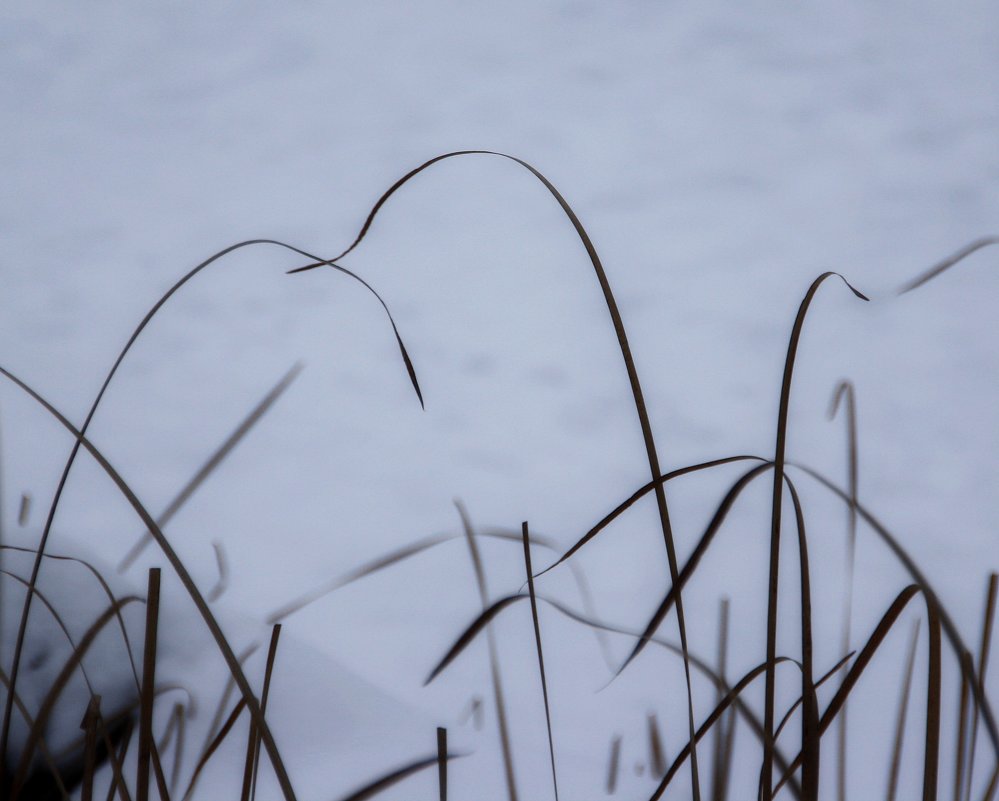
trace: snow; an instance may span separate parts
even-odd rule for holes
[[[543,172],[572,204],[600,253],[628,328],[664,470],[732,453],[771,454],[786,341],[799,302],[815,275],[833,268],[874,299],[864,305],[835,280],[818,292],[803,334],[793,386],[789,455],[846,482],[843,422],[824,419],[837,380],[854,379],[861,435],[860,496],[922,565],[969,643],[975,643],[999,510],[995,249],[985,249],[919,291],[894,299],[892,290],[973,239],[999,231],[998,9],[988,2],[839,3],[836,7],[709,3],[275,4],[247,2],[69,5],[41,0],[0,9],[3,143],[0,153],[0,362],[80,424],[115,356],[147,309],[186,271],[231,243],[266,236],[330,257],[349,245],[378,195],[423,160],[454,149],[489,148],[524,158]],[[205,592],[218,580],[211,542],[223,543],[233,576],[219,612],[245,640],[267,640],[262,620],[290,599],[414,539],[462,530],[452,499],[461,498],[477,526],[530,527],[566,548],[649,477],[641,437],[609,319],[583,248],[553,199],[531,175],[506,159],[473,155],[436,164],[388,201],[363,244],[343,262],[383,294],[414,361],[427,406],[421,411],[381,306],[359,284],[328,269],[287,277],[303,260],[274,246],[244,247],[206,270],[168,301],[127,356],[96,416],[89,435],[155,516],[291,364],[304,361],[304,373],[166,529]],[[272,715],[302,798],[338,798],[364,777],[434,752],[436,724],[476,751],[453,765],[452,796],[504,797],[491,712],[481,733],[457,721],[473,696],[489,698],[487,654],[478,642],[426,690],[421,681],[481,608],[465,544],[459,538],[330,595],[286,620]],[[671,754],[687,739],[681,673],[675,660],[646,656],[600,694],[609,674],[593,635],[541,607],[561,791],[568,798],[601,796],[611,735],[623,735],[622,796],[649,794],[644,716],[656,709]],[[719,596],[733,597],[734,672],[761,661],[769,515],[767,480],[750,491],[684,596],[693,650],[712,656]],[[655,509],[643,502],[579,554],[602,619],[639,630],[659,601],[668,576]],[[32,493],[31,525],[41,526],[71,440],[10,384],[1,391],[5,531],[15,534],[17,495]],[[529,614],[522,603],[497,622],[521,791],[548,793],[547,751]],[[55,551],[74,541],[112,565],[143,531],[141,523],[90,459],[79,459],[56,518]],[[818,671],[837,660],[846,511],[802,477],[815,578]],[[873,743],[852,752],[854,789],[881,783],[906,635],[897,631],[850,720]],[[854,631],[867,632],[907,579],[869,530],[860,530]],[[681,557],[690,552],[736,468],[673,481],[667,490]],[[519,544],[483,543],[492,597],[519,590],[525,576]],[[225,670],[206,646],[175,662],[178,673],[212,676],[212,695]],[[201,627],[177,583],[164,586],[182,641]],[[337,693],[354,673],[372,687],[348,692],[365,724],[337,724]],[[565,569],[546,574],[537,589],[582,607]],[[161,557],[150,550],[125,577],[137,584]],[[752,782],[749,737],[740,742],[741,780]],[[799,641],[788,613],[780,650],[794,653]],[[791,610],[797,579],[790,548],[784,574]],[[695,685],[698,715],[709,709],[713,688]],[[429,773],[399,791],[434,793]],[[341,739],[355,729],[369,738],[352,751]],[[388,722],[397,703],[409,709],[406,726]],[[610,645],[620,660],[630,641],[616,637]],[[311,711],[328,725],[293,723]],[[789,701],[796,676],[780,674]],[[676,639],[673,617],[660,634]]]

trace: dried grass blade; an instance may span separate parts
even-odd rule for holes
[[[936,801],[938,786],[941,717],[942,676],[941,663],[941,628],[938,604],[924,592],[927,610],[928,626],[928,667],[924,759],[924,774],[923,801]]]
[[[275,624],[272,629],[265,670],[264,681],[261,699],[261,714],[266,713],[279,638],[282,628],[280,624]],[[259,772],[260,738],[256,728],[251,721],[251,730],[253,734],[253,751],[251,799],[256,799],[257,780]]]
[[[959,678],[959,692],[954,780],[954,801],[962,801],[967,759],[967,743],[969,712],[969,698],[968,685],[962,672]],[[973,656],[967,650],[961,657],[967,663],[966,668],[974,669],[971,661]]]
[[[347,796],[338,801],[364,801],[382,792],[397,783],[425,769],[438,763],[438,756],[436,755],[415,761],[403,767],[384,775]],[[462,757],[460,754],[451,754],[446,756],[448,760]]]
[[[148,801],[149,793],[149,783],[150,753],[152,742],[152,721],[154,708],[155,670],[157,647],[158,619],[160,588],[160,568],[149,568],[146,605],[145,635],[143,657],[143,676],[140,700],[139,719],[138,758],[136,786],[136,801]]]
[[[815,295],[823,282],[834,275],[840,278],[857,297],[863,300],[868,299],[836,273],[827,272],[815,278],[801,302],[791,331],[784,368],[777,419],[774,463],[769,575],[768,586],[767,641],[766,647],[767,663],[771,665],[766,674],[765,689],[764,726],[768,735],[772,739],[774,723],[775,685],[775,674],[772,666],[776,653],[778,605],[779,563],[782,504],[791,385],[798,346],[808,310]],[[759,798],[763,801],[771,801],[773,778],[773,758],[770,746],[765,744],[761,769]]]
[[[438,775],[439,801],[447,801],[448,780],[447,761],[447,729],[442,727],[437,727],[437,753]]]

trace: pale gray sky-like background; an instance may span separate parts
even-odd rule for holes
[[[604,262],[628,329],[665,470],[739,452],[772,456],[781,370],[796,307],[816,274],[836,269],[874,300],[862,305],[838,282],[826,282],[811,309],[793,385],[789,456],[845,482],[843,422],[825,419],[831,392],[843,376],[855,380],[861,433],[860,494],[924,567],[969,643],[976,642],[987,574],[998,567],[999,250],[984,250],[916,293],[894,299],[895,288],[975,238],[999,233],[999,13],[993,2],[800,4],[699,2],[313,3],[212,2],[68,4],[38,0],[0,9],[0,361],[79,424],[114,357],[146,310],[190,267],[242,239],[275,238],[328,258],[349,245],[378,195],[423,160],[454,149],[494,149],[528,160],[555,184],[580,216]],[[508,160],[475,155],[436,164],[387,203],[364,243],[342,262],[381,292],[410,351],[427,403],[421,412],[381,306],[356,283],[328,269],[286,276],[301,260],[270,245],[244,249],[218,262],[170,300],[128,356],[91,428],[92,439],[156,514],[238,421],[297,359],[306,369],[277,405],[166,531],[204,588],[216,580],[212,540],[225,544],[233,576],[219,613],[249,633],[286,600],[387,551],[432,534],[461,531],[452,499],[461,498],[475,523],[518,530],[523,519],[565,548],[648,478],[648,466],[613,332],[584,250],[550,194],[527,172]],[[370,774],[434,749],[433,725],[447,725],[476,755],[454,765],[453,797],[504,797],[490,710],[482,734],[457,722],[470,698],[489,689],[484,646],[475,646],[426,691],[422,679],[480,607],[464,543],[456,540],[289,617],[285,690],[272,703],[301,797],[336,798]],[[592,634],[543,609],[560,781],[566,798],[601,797],[610,737],[623,736],[622,797],[646,797],[655,784],[632,768],[646,759],[645,712],[657,711],[671,755],[686,742],[681,670],[674,658],[650,651],[612,686]],[[733,597],[734,673],[762,662],[770,487],[766,478],[749,491],[685,595],[693,649],[712,656],[719,597]],[[640,630],[666,588],[668,573],[654,505],[640,504],[579,555],[602,619]],[[0,393],[6,526],[13,530],[18,493],[34,495],[33,525],[40,525],[71,441],[9,384]],[[500,618],[521,791],[537,798],[551,791],[527,606]],[[89,460],[80,459],[58,516],[52,549],[84,547],[111,563],[141,534],[141,524]],[[802,476],[815,582],[818,672],[838,660],[846,511]],[[899,631],[869,678],[855,717],[854,788],[882,787],[906,635]],[[855,630],[867,633],[907,579],[868,529],[860,529]],[[686,557],[738,469],[728,468],[675,482],[668,492],[681,559]],[[518,546],[484,545],[493,596],[520,590],[524,570]],[[787,547],[780,651],[797,655],[795,550]],[[539,591],[581,604],[565,569],[539,581]],[[758,765],[746,731],[735,775],[750,783]],[[179,620],[194,621],[175,582],[166,584]],[[695,686],[698,715],[707,715],[714,691],[703,681]],[[389,696],[407,704],[413,724],[393,722]],[[917,702],[907,758],[920,762]],[[432,776],[399,790],[433,794]],[[790,703],[798,675],[779,674]],[[151,551],[129,577],[162,560]],[[351,691],[351,670],[373,686]],[[297,716],[326,709],[321,724]],[[610,642],[619,660],[630,641]],[[676,639],[672,616],[660,634]]]

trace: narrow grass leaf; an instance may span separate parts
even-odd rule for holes
[[[553,786],[555,801],[558,801],[558,786],[554,750],[548,688],[544,664],[541,634],[535,592],[530,550],[530,537],[528,524],[525,520],[522,526],[525,565],[531,605],[531,609],[536,645],[540,677],[542,686]]]

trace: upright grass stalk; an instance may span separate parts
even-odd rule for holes
[[[856,504],[859,482],[857,417],[856,412],[856,395],[853,383],[848,380],[841,380],[835,389],[828,417],[833,420],[842,405],[845,409],[845,420],[847,440],[847,485],[851,501],[847,511],[847,532],[846,583],[843,606],[843,618],[840,648],[841,654],[850,650],[856,552],[857,526]],[[848,733],[848,707],[844,706],[838,725],[837,756],[837,801],[847,801]]]
[[[863,300],[868,299],[836,273],[826,272],[815,279],[801,302],[790,336],[782,381],[776,431],[771,518],[770,560],[768,590],[767,637],[767,668],[765,681],[764,726],[767,733],[772,736],[774,723],[775,677],[773,662],[776,655],[776,639],[778,610],[779,554],[786,446],[791,386],[798,345],[808,309],[821,284],[829,277],[837,275],[857,297]],[[772,797],[772,776],[773,766],[772,745],[765,743],[760,778],[759,801],[769,801]],[[806,801],[815,801],[812,797],[806,795]]]
[[[528,523],[524,521],[522,527],[525,565],[536,645],[546,721],[553,787],[555,801],[558,801],[558,787],[548,690],[548,686],[544,664],[541,634],[535,592],[530,550],[530,537]]]

